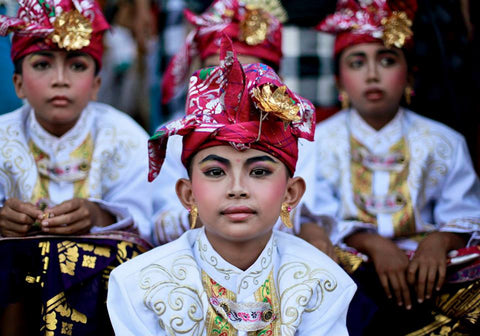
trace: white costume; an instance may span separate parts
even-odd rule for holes
[[[444,125],[401,108],[392,121],[378,131],[370,127],[355,110],[343,111],[316,126],[315,142],[310,147],[310,156],[316,158],[297,168],[305,178],[308,186],[316,191],[307,202],[313,215],[337,220],[331,237],[334,243],[341,242],[343,238],[357,230],[372,230],[386,237],[395,238],[400,247],[416,250],[416,243],[411,238],[417,234],[434,230],[467,233],[471,234],[470,244],[478,244],[480,237],[480,184],[474,171],[464,139],[461,135]]]
[[[113,270],[110,278],[107,303],[110,317],[117,336],[152,335],[219,335],[223,331],[227,335],[257,335],[254,330],[270,330],[273,335],[312,335],[335,336],[348,335],[346,328],[346,315],[349,303],[357,287],[338,265],[325,255],[304,241],[291,235],[274,230],[271,238],[254,264],[245,271],[240,270],[223,259],[210,245],[203,228],[188,231],[178,239],[141,255]]]
[[[76,197],[87,198],[117,216],[117,222],[107,227],[93,227],[90,232],[121,229],[135,224],[144,238],[150,239],[151,227],[149,222],[152,210],[150,185],[147,181],[147,133],[127,115],[105,104],[91,102],[85,108],[75,126],[61,137],[54,136],[43,129],[36,119],[32,108],[27,105],[0,117],[0,206],[11,196],[23,201],[37,203],[44,202],[49,205],[54,205]]]

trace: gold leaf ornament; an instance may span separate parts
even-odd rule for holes
[[[253,98],[258,108],[264,112],[271,113],[285,122],[299,121],[301,119],[298,113],[300,108],[286,92],[287,86],[282,86],[277,88],[270,84],[266,84],[252,89]]]
[[[245,17],[240,24],[240,31],[239,35],[240,40],[244,42],[249,45],[257,45],[261,43],[266,39],[269,27],[270,22],[267,13],[261,9],[257,7],[247,5]]]
[[[412,26],[412,21],[408,17],[406,13],[402,11],[395,11],[387,18],[383,18],[381,22],[384,27],[383,37],[383,41],[386,47],[391,48],[389,47],[394,46],[398,48],[402,48],[405,43],[405,41],[413,35],[413,33],[410,27]]]
[[[61,48],[68,50],[78,50],[89,45],[93,30],[91,22],[77,10],[73,10],[61,13],[54,21],[54,31],[51,37],[52,41],[56,43]]]

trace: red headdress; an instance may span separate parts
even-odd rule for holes
[[[394,46],[400,48],[411,45],[413,34],[411,30],[412,21],[417,8],[417,4],[416,0],[398,0],[394,1],[382,0],[338,0],[336,12],[326,17],[316,28],[321,31],[337,34],[334,50],[336,56],[345,48],[356,44],[374,42],[382,42],[388,47]]]
[[[190,79],[186,108],[188,113],[184,118],[169,123],[159,128],[149,141],[149,180],[152,181],[157,176],[164,161],[167,142],[170,135],[178,134],[183,136],[182,162],[185,166],[190,158],[201,149],[218,145],[230,145],[239,150],[245,150],[251,148],[264,151],[276,157],[285,164],[293,176],[298,154],[297,141],[299,137],[312,141],[315,127],[315,115],[313,105],[307,100],[290,91],[281,81],[277,74],[269,66],[259,63],[242,66],[237,59],[230,40],[225,36],[221,48],[221,66],[203,69],[194,73]]]
[[[237,0],[216,0],[204,14],[197,15],[186,9],[184,13],[186,18],[194,27],[193,31],[187,36],[185,45],[172,59],[162,80],[162,103],[168,103],[179,91],[188,77],[191,63],[194,57],[199,56],[202,60],[212,55],[219,54],[221,41],[224,34],[232,40],[235,50],[239,54],[254,56],[273,63],[279,66],[282,55],[281,46],[281,30],[282,26],[279,20],[269,12],[259,5],[246,5],[242,2]]]
[[[90,54],[100,67],[101,65],[103,46],[102,37],[105,30],[109,28],[100,8],[95,0],[18,0],[20,7],[16,18],[0,15],[0,35],[4,36],[10,32],[14,32],[11,51],[11,58],[15,61],[28,54],[42,50],[78,50]]]

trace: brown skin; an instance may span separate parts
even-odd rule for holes
[[[336,262],[338,263],[338,258],[335,252],[334,247],[332,243],[329,238],[328,234],[324,228],[315,223],[303,223],[300,228],[300,233],[299,231],[298,236],[317,248],[327,255]]]
[[[433,288],[440,291],[445,278],[448,251],[463,247],[466,243],[465,237],[458,234],[446,232],[432,232],[420,242],[413,258],[409,261],[404,251],[398,248],[394,242],[375,233],[358,232],[353,234],[344,240],[348,245],[369,256],[373,262],[380,281],[388,298],[395,297],[399,306],[405,305],[406,309],[411,309],[412,303],[409,286],[415,288],[418,303],[421,303],[432,296]]]

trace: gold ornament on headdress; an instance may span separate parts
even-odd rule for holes
[[[255,6],[261,8],[265,11],[276,17],[281,23],[285,23],[288,19],[288,15],[280,0],[245,0],[244,3],[248,6]]]
[[[413,35],[413,31],[409,28],[412,26],[412,21],[408,17],[406,13],[402,11],[393,11],[391,15],[387,18],[383,18],[381,22],[384,27],[383,37],[383,41],[386,47],[391,48],[389,47],[394,46],[398,48],[402,48],[405,43],[405,41]]]
[[[269,25],[269,18],[266,12],[259,8],[251,6],[247,6],[244,20],[240,24],[240,28],[239,39],[249,45],[256,45],[262,43],[266,39],[268,31]]]
[[[285,122],[300,121],[300,116],[298,115],[299,107],[286,92],[287,87],[283,86],[276,88],[270,84],[265,84],[258,88],[253,88],[252,92],[254,100],[258,108],[264,112],[271,113]]]
[[[75,9],[70,11],[61,13],[54,21],[54,31],[51,37],[52,41],[58,44],[59,47],[68,50],[77,50],[87,46],[90,44],[91,35],[93,31],[91,22],[79,12]]]

